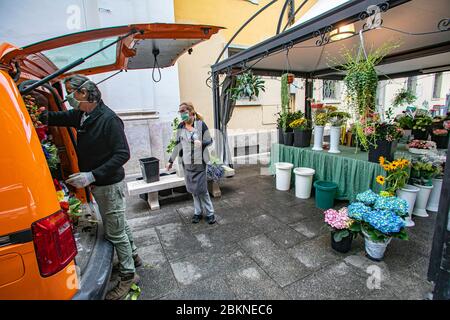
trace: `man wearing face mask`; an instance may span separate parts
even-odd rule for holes
[[[133,284],[139,282],[139,277],[136,273],[135,268],[143,264],[137,253],[137,249],[133,242],[133,238],[125,217],[125,197],[123,180],[125,176],[123,165],[130,159],[130,153],[122,121],[101,99],[101,94],[95,83],[83,76],[75,75],[64,80],[67,93],[67,102],[74,108],[68,111],[54,112],[43,112],[42,119],[52,126],[74,127],[77,131],[77,141],[76,150],[80,172],[70,176],[66,182],[77,188],[90,187],[99,208],[105,228],[105,236],[115,247],[119,262],[120,282],[105,297],[109,300],[117,300],[125,297]]]

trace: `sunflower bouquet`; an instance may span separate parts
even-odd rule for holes
[[[379,163],[386,173],[386,177],[381,175],[377,176],[376,179],[377,183],[385,187],[385,191],[392,195],[394,195],[397,190],[403,188],[409,179],[411,163],[409,160],[401,158],[391,161],[386,160],[383,156],[379,158]]]

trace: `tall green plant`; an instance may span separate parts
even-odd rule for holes
[[[283,74],[281,78],[281,104],[282,114],[286,114],[288,112],[289,108],[290,95],[289,90],[288,78],[288,74],[286,73],[287,74]]]
[[[236,83],[235,87],[230,89],[231,95],[232,100],[238,100],[242,98],[247,98],[251,101],[253,98],[258,97],[261,91],[265,92],[264,80],[260,77],[255,75],[250,71],[237,76]]]

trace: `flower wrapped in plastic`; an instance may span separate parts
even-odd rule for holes
[[[210,180],[215,181],[219,181],[224,175],[225,171],[222,165],[218,164],[208,163],[207,166],[207,179]]]
[[[372,209],[361,202],[354,202],[349,205],[347,209],[349,217],[356,220],[362,221],[364,216],[371,213]]]
[[[408,214],[408,204],[406,200],[391,196],[392,197],[380,197],[376,202],[374,206],[374,209],[381,210],[389,210],[402,217],[407,216]]]
[[[361,202],[369,206],[374,205],[380,196],[375,193],[371,190],[370,189],[362,193],[360,193],[356,196],[356,200],[359,202]]]
[[[370,213],[364,216],[365,221],[375,228],[377,230],[385,234],[390,234],[399,232],[405,226],[405,222],[397,215],[393,211],[389,210],[375,210]]]

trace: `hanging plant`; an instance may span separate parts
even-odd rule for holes
[[[281,78],[281,105],[282,113],[284,114],[288,112],[289,108],[290,97],[288,79],[288,74],[283,74]]]
[[[261,91],[265,92],[264,80],[260,77],[255,75],[250,71],[237,76],[236,81],[236,86],[230,89],[231,94],[231,98],[236,101],[237,100],[245,98],[249,99],[249,101],[258,97]]]

